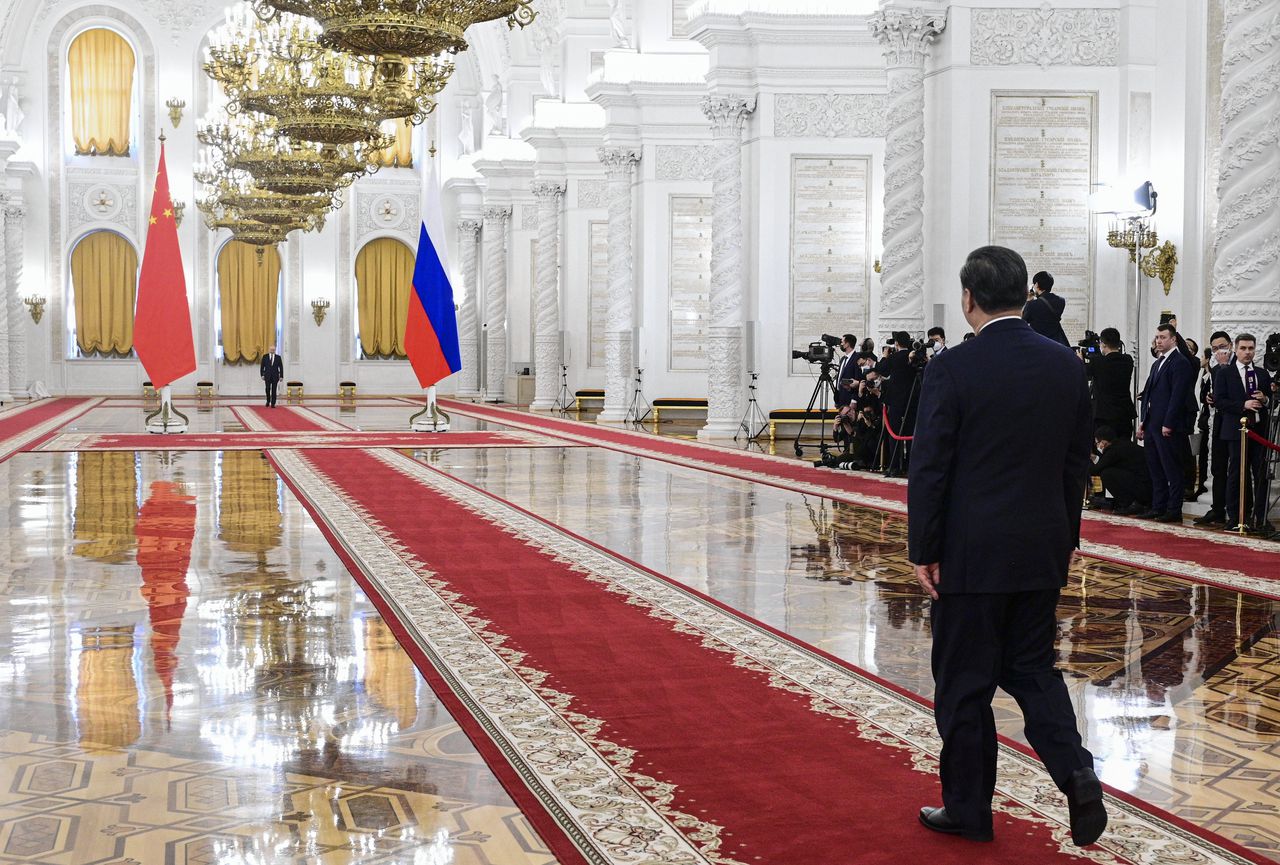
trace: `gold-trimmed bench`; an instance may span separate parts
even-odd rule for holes
[[[147,380],[142,383],[143,396],[144,400],[153,400],[158,398],[158,393],[151,381]]]
[[[302,381],[298,380],[289,380],[286,384],[286,399],[299,399],[303,398],[304,392],[304,385]]]
[[[354,399],[356,395],[356,390],[357,384],[353,381],[343,381],[339,383],[339,393],[341,399]]]
[[[212,399],[214,395],[214,385],[212,381],[197,381],[195,387],[196,399]]]
[[[583,401],[598,401],[603,404],[605,397],[605,391],[602,389],[582,389],[574,391],[574,412],[580,415],[582,408]]]
[[[776,430],[778,425],[784,423],[801,423],[808,421],[821,423],[833,421],[839,412],[834,409],[828,409],[824,412],[817,410],[810,410],[802,409],[775,409],[769,412],[768,416],[769,422],[769,437],[771,442],[776,441]]]
[[[708,399],[704,398],[668,397],[660,397],[652,400],[652,410],[653,424],[656,431],[660,420],[661,411],[686,410],[699,410],[706,411],[708,407]]]

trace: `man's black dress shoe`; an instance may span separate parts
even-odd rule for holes
[[[1150,509],[1136,515],[1136,518],[1141,519],[1154,519],[1162,515],[1164,512],[1158,510]]]
[[[1154,521],[1162,523],[1181,523],[1183,519],[1181,512],[1167,512],[1156,517]]]
[[[1071,834],[1073,843],[1077,846],[1082,847],[1092,844],[1101,836],[1107,825],[1107,815],[1104,804],[1102,786],[1093,769],[1083,768],[1075,771],[1070,777],[1066,791],[1069,808]]]
[[[1207,513],[1193,521],[1195,526],[1207,526],[1221,524],[1225,523],[1225,516],[1221,511],[1210,510]]]
[[[993,841],[993,832],[975,833],[966,831],[949,817],[943,807],[926,807],[921,808],[919,814],[919,821],[930,830],[944,834],[957,835],[970,840],[981,841]]]

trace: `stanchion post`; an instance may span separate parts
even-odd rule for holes
[[[1246,534],[1246,520],[1245,515],[1247,484],[1249,462],[1248,457],[1248,417],[1243,415],[1240,419],[1240,465],[1238,513],[1237,520],[1237,532],[1242,535]]]

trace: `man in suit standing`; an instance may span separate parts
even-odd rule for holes
[[[1065,346],[1070,347],[1070,343],[1061,325],[1061,319],[1064,312],[1066,303],[1064,298],[1052,293],[1055,278],[1050,274],[1041,270],[1033,277],[1032,296],[1022,308],[1022,317],[1035,332]]]
[[[1132,435],[1133,421],[1136,414],[1132,393],[1134,363],[1132,357],[1122,351],[1122,344],[1118,330],[1112,326],[1101,330],[1099,341],[1101,352],[1086,364],[1086,371],[1093,384],[1093,416],[1096,430],[1106,426],[1122,437],[1128,438]]]
[[[1155,347],[1158,357],[1150,372],[1142,394],[1142,409],[1137,438],[1144,443],[1149,473],[1153,483],[1151,509],[1140,517],[1171,523],[1181,523],[1185,480],[1181,454],[1191,426],[1191,417],[1186,406],[1194,373],[1191,364],[1178,346],[1177,333],[1172,325],[1165,323],[1156,328]]]
[[[1095,842],[1107,824],[1102,790],[1078,731],[1073,705],[1056,663],[1057,605],[1079,537],[1082,504],[1090,465],[1092,426],[1087,379],[1074,352],[1036,334],[1019,316],[1026,283],[1025,262],[1013,250],[988,245],[971,253],[960,273],[962,310],[978,336],[935,358],[929,363],[922,388],[908,487],[909,553],[919,583],[930,596],[936,719],[943,745],[940,762],[943,808],[922,807],[918,820],[931,830],[982,841],[994,838],[991,803],[996,781],[997,735],[990,702],[997,686],[1012,696],[1024,713],[1026,737],[1069,802],[1072,839],[1079,847]]]
[[[1226,516],[1226,489],[1229,458],[1228,443],[1222,437],[1224,414],[1215,406],[1214,389],[1217,370],[1232,363],[1232,341],[1230,335],[1224,331],[1215,331],[1211,337],[1207,382],[1201,385],[1200,398],[1205,416],[1201,422],[1202,430],[1208,439],[1210,455],[1209,467],[1212,478],[1210,511],[1194,521],[1199,526],[1225,525]]]
[[[1243,525],[1255,531],[1270,534],[1266,518],[1268,484],[1266,476],[1266,451],[1262,445],[1250,441],[1247,449],[1248,473],[1252,488],[1251,502],[1247,496],[1245,513],[1240,514],[1240,479],[1241,467],[1240,418],[1246,418],[1250,430],[1265,437],[1268,432],[1272,380],[1268,372],[1253,363],[1257,343],[1253,334],[1241,333],[1235,339],[1235,357],[1233,362],[1217,367],[1214,377],[1214,404],[1222,416],[1220,436],[1227,443],[1228,455],[1225,504],[1228,531],[1236,531]]]
[[[912,396],[919,370],[913,362],[913,356],[911,335],[905,331],[896,331],[891,337],[897,349],[880,361],[876,369],[882,381],[882,401],[888,417],[889,426],[898,436],[910,436],[915,416],[912,410]],[[907,461],[906,442],[895,440],[890,443],[888,464],[886,470],[887,476],[897,476]]]
[[[276,403],[278,384],[283,377],[283,365],[282,358],[277,354],[276,346],[272,344],[267,355],[263,356],[260,366],[260,373],[265,383],[266,395],[266,406],[274,407]]]
[[[862,378],[862,371],[858,363],[857,352],[858,341],[853,334],[844,334],[840,344],[843,353],[837,367],[834,403],[837,414],[834,424],[833,437],[838,441],[842,441],[847,445],[851,440],[856,418],[856,403],[858,392],[858,383]]]

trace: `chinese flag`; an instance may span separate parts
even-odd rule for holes
[[[196,364],[190,314],[172,201],[170,196],[164,148],[162,144],[146,242],[139,280],[135,317],[134,342],[138,355],[153,386],[158,389],[197,369]]]

